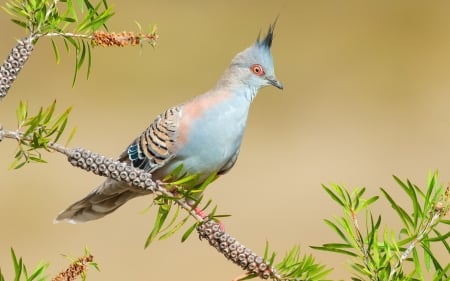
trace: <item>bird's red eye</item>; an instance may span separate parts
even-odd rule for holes
[[[250,68],[253,73],[258,76],[262,76],[264,73],[264,71],[261,65],[257,64],[255,64],[250,67]]]

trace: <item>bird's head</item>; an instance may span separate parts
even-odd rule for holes
[[[273,59],[270,51],[274,33],[275,23],[270,25],[266,36],[262,40],[259,34],[255,43],[251,46],[235,56],[231,64],[231,69],[237,73],[240,80],[244,83],[256,89],[256,90],[264,86],[273,85],[279,89],[283,89],[283,85],[275,78]]]

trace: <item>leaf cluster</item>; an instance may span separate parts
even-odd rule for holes
[[[14,161],[11,165],[11,168],[17,169],[30,162],[36,162],[45,163],[46,161],[42,158],[41,151],[43,149],[49,151],[48,145],[52,142],[57,142],[66,128],[71,107],[67,109],[61,114],[55,117],[56,100],[46,108],[40,108],[37,114],[33,116],[29,116],[29,109],[27,103],[21,101],[16,111],[18,126],[16,138],[18,145]],[[76,128],[74,127],[71,131],[67,142],[69,142],[75,133]]]
[[[327,268],[326,266],[322,264],[316,263],[315,258],[311,255],[304,254],[302,255],[299,247],[293,247],[290,252],[286,254],[282,261],[277,264],[276,267],[277,270],[281,276],[281,280],[303,280],[308,281],[319,280],[323,280],[332,270],[331,268]]]
[[[195,213],[194,209],[198,209],[201,213],[210,207],[212,200],[208,200],[200,209],[199,207],[203,198],[203,192],[209,184],[217,178],[217,174],[213,174],[204,181],[199,183],[197,175],[188,175],[180,173],[184,166],[180,165],[166,177],[163,181],[168,193],[158,194],[153,200],[152,205],[157,205],[158,207],[156,218],[153,227],[146,240],[145,247],[147,247],[157,239],[160,240],[166,239],[176,233],[188,220],[192,216],[191,212]],[[189,227],[182,236],[181,241],[184,242],[192,233],[201,222],[198,220]],[[217,207],[216,205],[208,215],[208,219],[217,219],[228,215],[216,215]],[[180,219],[180,209],[185,207],[189,208],[188,213]],[[180,203],[185,206],[181,207]]]
[[[102,27],[107,29],[106,23],[114,14],[107,2],[103,0],[96,4],[91,3],[89,0],[55,0],[51,1],[47,0],[9,0],[2,8],[13,17],[12,22],[24,28],[30,33],[30,37],[35,41],[44,36],[57,36],[61,38],[68,53],[72,48],[75,53],[75,70],[73,80],[74,85],[79,71],[87,58],[87,78],[90,74],[92,58],[91,53],[91,44],[86,43],[86,39],[90,39],[90,34]],[[60,59],[59,49],[55,41],[51,39],[52,45],[57,63],[59,63]]]
[[[101,1],[95,5],[88,0],[56,0],[52,1],[46,0],[9,0],[3,8],[6,12],[12,16],[12,22],[26,29],[30,34],[34,34],[38,37],[51,33],[66,33],[70,27],[70,32],[87,32],[91,33],[102,26],[106,28],[105,24],[108,19],[114,15],[106,0]]]
[[[11,257],[14,269],[14,280],[17,281],[41,281],[46,280],[45,272],[49,265],[48,263],[46,264],[41,264],[37,265],[35,269],[33,270],[31,274],[29,274],[26,266],[23,261],[21,257],[18,259],[13,249],[11,247],[10,254],[11,252]],[[6,281],[5,277],[2,273],[1,268],[0,269],[0,281]]]
[[[423,263],[427,271],[432,272],[434,280],[448,280],[450,268],[448,263],[443,266],[434,255],[431,249],[431,243],[440,242],[450,253],[450,249],[446,240],[450,234],[442,234],[435,227],[440,223],[449,225],[450,221],[442,219],[448,210],[449,201],[448,196],[443,187],[437,183],[437,173],[429,176],[426,192],[409,181],[404,182],[394,176],[397,183],[412,201],[412,213],[408,212],[396,202],[393,198],[385,189],[381,188],[381,191],[403,223],[402,227],[398,232],[381,228],[381,216],[374,216],[369,207],[378,200],[378,195],[364,200],[365,188],[358,188],[349,193],[344,187],[337,185],[323,186],[328,195],[343,208],[344,216],[336,217],[334,221],[325,220],[326,224],[339,236],[342,242],[328,243],[321,246],[314,246],[313,248],[341,254],[351,257],[351,266],[354,272],[353,280],[424,280]],[[363,229],[359,224],[357,215],[362,212],[365,216]],[[408,273],[402,261],[412,264],[412,269]],[[422,250],[420,255],[419,246]],[[440,206],[439,210],[435,206]],[[412,252],[412,257],[408,256]]]

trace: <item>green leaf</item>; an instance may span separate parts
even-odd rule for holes
[[[87,0],[79,0],[79,5],[82,6],[83,6],[82,3],[84,3],[84,4],[88,10],[95,10],[93,5]]]
[[[20,128],[25,120],[27,119],[28,111],[28,104],[25,102],[20,101],[19,104],[19,105],[16,111],[16,114],[18,122],[18,127],[20,130]]]
[[[50,265],[47,263],[48,264],[39,265],[34,271],[31,276],[30,276],[26,279],[30,281],[37,279],[40,280],[44,280],[44,276],[41,276],[48,267]]]
[[[74,75],[72,83],[72,88],[75,84],[78,73],[79,68],[78,67],[78,63],[79,49],[77,48],[75,48],[75,64]],[[72,42],[73,39],[71,38],[70,37],[69,41],[70,42],[72,43],[73,41]],[[72,39],[71,41],[70,39],[71,39]]]
[[[400,186],[410,198],[412,202],[414,219],[410,221],[412,222],[411,226],[415,229],[417,228],[418,224],[418,219],[422,212],[417,196],[415,189],[412,183],[411,183],[408,179],[406,184],[404,183],[398,178],[394,176],[394,178]]]
[[[160,205],[158,211],[157,216],[155,220],[153,228],[146,241],[145,244],[144,248],[147,248],[153,241],[156,238],[164,224],[165,220],[166,220],[170,210],[170,205],[166,205],[162,204],[164,205]]]
[[[336,224],[327,219],[324,219],[325,223],[333,229],[343,240],[349,244],[350,244],[350,242],[347,237],[340,229]]]
[[[185,224],[189,217],[190,216],[187,216],[177,224],[169,231],[159,237],[159,240],[162,240],[167,238],[171,236],[175,233]]]
[[[88,59],[87,72],[86,77],[88,79],[90,76],[92,65],[92,58],[91,49],[89,45],[87,47]]]
[[[168,224],[163,228],[159,231],[161,232],[164,232],[168,230],[176,221],[178,217],[180,209],[180,208],[181,207],[177,206],[175,213],[172,217],[172,218]]]
[[[264,252],[263,259],[266,260],[267,260],[268,255],[269,251],[269,242],[266,240]]]
[[[212,201],[213,200],[209,199],[206,204],[202,207],[201,211],[205,211],[210,205],[212,202]]]
[[[392,208],[396,211],[398,215],[403,222],[404,226],[407,227],[407,230],[410,231],[410,226],[413,226],[414,228],[414,224],[413,221],[409,215],[399,206],[397,204],[389,194],[382,188],[380,188],[380,189],[386,198],[390,203]]]
[[[22,161],[21,159],[15,159],[12,164],[11,164],[9,168],[12,169],[18,169],[22,167],[26,164],[26,161]]]
[[[421,267],[420,260],[418,253],[416,248],[414,248],[412,252],[413,254],[414,269],[415,269],[417,276],[418,274],[419,280],[425,280],[423,274]]]
[[[40,124],[42,117],[42,107],[41,107],[37,115],[29,119],[28,120],[28,121],[24,124],[29,126],[27,130],[24,132],[23,137],[24,138],[28,137],[29,135],[35,131],[35,130]]]
[[[450,279],[450,276],[446,273],[450,272],[450,264],[449,262],[445,268],[445,269],[437,271],[435,275],[433,277],[433,281],[437,281],[448,280]]]
[[[67,0],[67,14],[71,16],[75,21],[76,22],[78,22],[78,19],[77,14],[75,10],[75,8],[73,4],[72,0]],[[80,7],[82,7],[81,5]]]
[[[185,242],[191,234],[197,227],[199,223],[198,222],[190,226],[182,236],[181,241],[181,242]]]
[[[431,256],[429,251],[424,250],[424,260],[425,266],[428,272],[431,268]],[[430,249],[430,243],[427,239],[426,236],[422,241],[422,248]]]
[[[170,183],[172,185],[180,186],[181,185],[188,183],[192,183],[193,181],[197,181],[198,177],[198,175],[189,175]]]
[[[44,111],[43,116],[44,120],[43,118],[42,124],[46,124],[50,121],[53,116],[54,111],[56,106],[56,100],[54,100],[50,106]]]
[[[77,130],[77,129],[76,125],[75,127],[73,127],[69,134],[69,135],[65,144],[65,146],[68,146],[69,144],[72,140]]]
[[[22,8],[11,4],[7,2],[6,3],[4,8],[3,8],[6,12],[12,16],[20,18],[29,19],[29,14]]]
[[[364,194],[366,190],[365,188],[361,188],[361,189],[356,188],[352,193],[351,197],[349,199],[353,198],[354,202],[352,209],[355,211],[353,212],[357,212],[358,209],[360,209],[360,203]]]
[[[81,69],[82,66],[84,62],[86,53],[86,43],[84,41],[80,41],[81,45],[80,43],[81,53],[78,59],[77,68],[80,69]]]
[[[424,212],[426,212],[428,211],[433,200],[432,200],[431,196],[434,190],[436,189],[437,185],[437,172],[433,173],[434,174],[429,173],[428,178],[428,187],[424,202]]]
[[[77,20],[75,18],[67,17],[61,17],[60,20],[71,23],[75,23]]]
[[[18,260],[12,247],[10,250],[12,259],[13,261],[14,270],[15,274],[15,278],[14,281],[19,281],[22,274],[23,265],[22,258],[21,258]]]
[[[357,210],[354,210],[357,212],[361,210],[365,209],[375,202],[379,199],[379,196],[375,196],[373,197],[372,197],[366,200],[363,200],[363,201]]]
[[[32,161],[40,163],[47,163],[47,161],[46,161],[40,157],[31,156],[31,155],[27,158],[31,161]]]
[[[57,134],[54,140],[54,142],[57,142],[61,136],[64,131],[68,121],[67,119],[64,119],[63,123],[61,125],[57,131]]]
[[[447,242],[448,238],[450,238],[450,232],[447,232],[447,233],[443,235],[437,230],[433,228],[432,231],[437,235],[436,237],[428,238],[428,241],[433,242],[442,242],[445,247],[448,253],[449,252],[450,254],[450,247],[448,243]]]
[[[23,28],[29,29],[28,28],[28,26],[26,22],[15,19],[11,19],[12,22]]]
[[[331,252],[336,252],[336,253],[348,255],[353,257],[357,257],[358,255],[351,251],[340,249],[342,248],[337,248],[321,246],[309,246],[312,248],[318,250],[326,251]]]
[[[337,196],[336,195],[331,189],[326,186],[322,184],[322,186],[324,189],[334,201],[336,201],[340,206],[344,207],[345,205],[343,201]]]
[[[56,63],[59,64],[60,62],[60,55],[57,47],[56,44],[52,38],[51,41],[53,49],[55,55]]]

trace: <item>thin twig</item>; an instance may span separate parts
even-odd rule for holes
[[[82,34],[67,32],[48,32],[50,33],[36,34],[36,37],[60,37],[60,36],[64,37],[79,38],[86,39],[90,39],[90,41],[93,37],[93,35]]]
[[[391,270],[389,277],[389,281],[393,278],[395,273],[399,270],[404,260],[408,258],[408,257],[416,246],[417,244],[421,242],[424,237],[431,229],[431,228],[441,216],[441,211],[436,209],[433,214],[433,215],[422,230],[419,233],[416,237],[408,246],[402,254],[399,259],[395,265]]]
[[[370,258],[368,250],[366,249],[364,244],[364,240],[361,233],[358,222],[356,214],[353,209],[350,209],[352,221],[353,222],[354,230],[356,233],[356,238],[355,236],[358,245],[363,255],[364,264],[368,270],[370,268],[369,263]]]

